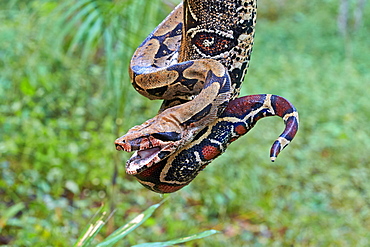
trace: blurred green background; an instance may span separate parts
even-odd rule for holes
[[[299,110],[301,123],[297,137],[273,164],[269,160],[269,147],[284,128],[280,118],[262,119],[250,133],[230,146],[227,152],[215,161],[188,186],[170,196],[151,218],[118,245],[127,246],[144,242],[165,240],[212,229],[222,231],[211,237],[187,243],[183,246],[370,246],[370,157],[369,99],[370,65],[370,4],[360,6],[366,1],[324,0],[259,0],[259,11],[254,49],[250,67],[241,94],[273,93],[289,99]],[[144,188],[123,170],[129,154],[115,151],[114,140],[134,125],[139,124],[155,115],[161,103],[143,98],[131,87],[127,73],[128,63],[133,51],[178,2],[174,0],[70,0],[64,1],[42,0],[0,0],[0,243],[12,246],[71,246],[102,204],[108,213],[116,209],[115,214],[96,238],[97,242],[163,197]]]

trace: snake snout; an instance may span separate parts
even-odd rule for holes
[[[126,140],[121,137],[119,139],[118,137],[115,141],[116,150],[119,151],[127,151],[127,144]]]

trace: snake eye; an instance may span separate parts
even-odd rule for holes
[[[168,142],[169,141],[177,141],[181,139],[181,135],[179,133],[173,132],[159,132],[161,133],[156,133],[152,134],[153,137],[162,141]]]

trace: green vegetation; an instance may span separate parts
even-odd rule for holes
[[[368,37],[370,33],[370,16],[364,15],[363,23],[358,30],[350,30],[346,38],[340,35],[336,24],[339,0],[291,1],[260,0],[256,39],[250,68],[241,94],[272,93],[288,98],[299,109],[301,126],[296,138],[273,164],[268,157],[270,145],[283,129],[282,121],[277,118],[265,118],[247,135],[231,145],[227,152],[215,161],[188,186],[173,195],[165,196],[167,200],[149,219],[119,242],[118,246],[129,246],[149,242],[165,241],[213,229],[221,232],[212,236],[184,244],[184,246],[370,246],[370,157],[369,100],[367,86],[370,82],[370,53]],[[16,246],[71,246],[76,243],[91,219],[101,206],[108,213],[115,212],[91,243],[96,245],[150,206],[161,201],[162,196],[145,189],[123,170],[129,154],[115,151],[114,140],[135,124],[139,124],[153,116],[161,102],[152,102],[138,94],[130,85],[127,72],[128,62],[134,50],[152,29],[162,20],[175,4],[158,0],[70,0],[66,1],[44,0],[12,0],[0,2],[0,243]],[[363,11],[369,13],[369,3]]]
[[[100,243],[95,246],[97,247],[108,247],[113,246],[122,239],[138,227],[149,218],[160,205],[161,203],[150,206],[147,210],[142,213],[138,215],[128,223],[116,230]],[[107,215],[105,211],[102,212],[103,207],[101,207],[99,211],[90,222],[90,223],[85,229],[74,246],[79,247],[86,247],[91,246],[91,243],[113,214]],[[183,243],[197,239],[205,238],[218,232],[215,230],[209,230],[204,232],[176,239],[163,242],[142,243],[142,244],[135,245],[132,247],[155,247],[170,246],[176,244]]]

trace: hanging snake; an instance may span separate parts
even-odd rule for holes
[[[126,164],[126,172],[135,176],[138,181],[149,189],[159,193],[170,193],[178,190],[191,182],[207,165],[224,152],[229,144],[248,132],[259,119],[268,116],[279,116],[284,119],[285,127],[284,131],[274,143],[269,154],[273,162],[280,151],[288,145],[294,137],[298,129],[298,113],[292,104],[282,97],[268,94],[250,95],[236,99],[248,67],[254,39],[257,7],[256,0],[184,0],[182,4],[178,5],[167,17],[143,42],[137,49],[132,58],[129,71],[133,86],[141,94],[150,99],[164,99],[162,105],[157,115],[140,125],[133,127],[124,135],[115,141],[116,149],[134,153]]]

